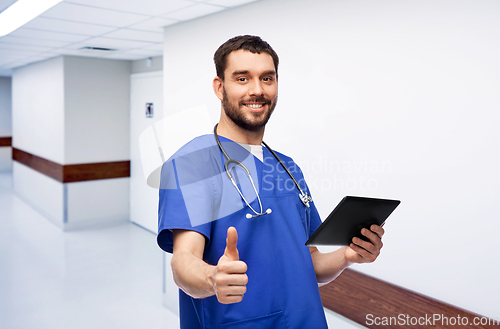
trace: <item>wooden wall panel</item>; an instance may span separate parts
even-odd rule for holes
[[[12,159],[25,165],[28,167],[48,176],[61,182],[63,181],[63,166],[57,163],[51,161],[18,149],[13,147],[12,152]]]
[[[12,137],[0,137],[0,147],[7,147],[12,146]]]
[[[324,307],[368,328],[487,328],[500,328],[500,325],[473,325],[474,318],[481,316],[429,297],[352,270],[346,269],[340,276],[330,283],[320,288]],[[375,317],[379,317],[380,321],[394,317],[393,324],[385,325],[375,325]],[[427,318],[431,319],[434,315],[448,318],[448,326],[445,321],[439,321],[433,322],[429,320],[423,321]],[[468,325],[450,324],[457,320],[459,315],[462,320],[467,317]],[[366,322],[368,313],[372,315]],[[398,317],[403,314],[402,322]],[[407,315],[416,319],[407,319]],[[422,325],[415,321],[422,321]],[[417,324],[412,326],[411,322]]]
[[[130,177],[130,161],[109,162],[66,165],[62,165],[15,148],[13,148],[13,160],[17,161],[37,171],[63,183],[77,182],[126,177]]]
[[[92,163],[87,164],[65,165],[64,168],[64,183],[85,181],[105,179],[126,177],[130,177],[130,161],[122,161],[120,162]]]

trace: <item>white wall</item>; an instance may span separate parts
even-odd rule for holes
[[[129,144],[129,106],[131,61],[124,61],[71,56],[64,56],[64,63],[65,135],[65,164],[72,164],[119,161],[125,161],[130,159]],[[121,178],[71,183],[67,184],[67,214],[65,229],[74,229],[103,223],[128,221],[130,212],[129,207],[129,178]]]
[[[132,74],[140,73],[153,72],[158,72],[163,70],[163,57],[161,56],[156,56],[151,58],[150,62],[149,59],[145,59],[135,60],[131,62],[131,66]]]
[[[64,227],[65,230],[70,230],[111,223],[128,222],[130,213],[129,206],[129,197],[130,179],[128,178],[120,178],[78,182],[63,184],[66,188],[66,215]]]
[[[11,172],[12,170],[12,147],[0,147],[0,172]]]
[[[132,64],[128,61],[123,61],[71,56],[64,56],[64,92],[65,116],[65,157],[64,164],[71,164],[116,161],[129,160],[129,105],[130,85],[129,78]]]
[[[64,164],[64,122],[65,118],[64,109],[64,73],[63,56],[39,62],[15,69],[12,78],[12,126],[13,142],[13,147],[61,164]]]
[[[165,116],[199,104],[208,104],[214,123],[218,120],[220,104],[213,94],[211,82],[216,72],[211,58],[218,46],[229,38],[239,34],[258,34],[269,42],[280,55],[279,83],[280,93],[277,109],[266,130],[265,140],[273,147],[293,157],[302,166],[323,219],[345,194],[401,199],[402,203],[387,223],[382,254],[375,264],[355,266],[357,270],[487,316],[498,317],[500,267],[496,260],[500,243],[493,232],[500,231],[500,211],[497,206],[500,178],[498,174],[500,133],[496,127],[500,119],[498,91],[500,70],[499,54],[500,4],[496,1],[449,0],[377,1],[358,0],[344,1],[267,0],[166,28],[164,55]]]
[[[11,89],[11,77],[0,77],[0,137],[12,137],[12,120],[11,116],[12,112]],[[12,147],[0,147],[0,172],[7,172],[12,170]]]
[[[13,76],[13,132],[16,137],[13,143],[15,147],[60,164],[72,164],[129,160],[129,88],[130,62],[82,57],[64,56],[15,69]]]
[[[14,70],[12,78],[12,119],[13,125],[12,134],[14,147],[60,164],[64,163],[64,121],[65,117],[64,108],[64,65],[63,56],[25,66]],[[63,228],[66,216],[65,188],[63,184],[20,163],[13,161],[13,185],[15,192],[34,208],[58,227]]]
[[[13,161],[13,184],[16,194],[33,207],[38,212],[58,227],[64,229],[65,218],[67,210],[66,205],[67,192],[63,184],[49,177],[18,162]]]
[[[11,117],[12,111],[12,96],[11,98],[12,87],[11,89],[12,79],[9,77],[0,77],[0,137],[12,137],[12,121]]]

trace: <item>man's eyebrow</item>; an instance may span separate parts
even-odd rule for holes
[[[276,75],[276,71],[274,70],[267,70],[269,71],[265,71],[262,75]]]
[[[232,76],[243,75],[249,74],[249,70],[241,70],[239,71],[234,71],[232,74]],[[274,70],[270,70],[263,72],[262,75],[276,75],[276,71]]]
[[[240,75],[244,75],[249,73],[249,71],[247,70],[241,70],[239,71],[234,71],[232,74],[232,76]]]

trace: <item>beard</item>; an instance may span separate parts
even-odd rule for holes
[[[257,131],[261,129],[266,125],[272,114],[277,103],[277,97],[273,100],[267,98],[263,96],[258,97],[254,98],[250,98],[246,100],[240,100],[237,106],[233,106],[228,100],[226,91],[223,88],[223,99],[222,103],[225,114],[233,121],[236,125],[245,130],[252,131]],[[240,107],[244,106],[244,104],[250,102],[260,102],[265,104],[262,106],[268,105],[268,110],[266,111],[255,113],[251,113],[247,114],[240,110]]]

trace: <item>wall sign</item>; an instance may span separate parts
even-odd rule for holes
[[[146,104],[145,112],[146,118],[153,118],[154,108],[153,103],[146,103]]]

